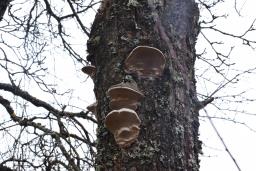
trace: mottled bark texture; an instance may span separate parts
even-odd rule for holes
[[[6,10],[11,0],[1,0],[0,3],[0,22],[2,20]]]
[[[106,171],[113,170],[119,171],[123,170],[136,171],[199,171],[199,162],[198,155],[201,149],[201,144],[198,138],[198,126],[199,128],[196,94],[196,83],[194,73],[195,51],[195,43],[199,30],[198,21],[199,13],[197,4],[192,0],[105,0],[95,18],[88,43],[88,60],[97,67],[94,89],[98,103],[97,114],[99,125],[97,132],[98,139],[96,165],[96,170],[102,170]],[[104,126],[104,118],[110,112],[109,105],[109,99],[106,95],[108,88],[113,85],[121,82],[126,79],[132,79],[136,81],[140,90],[144,93],[145,96],[136,112],[137,112],[142,122],[141,129],[138,140],[126,149],[120,149],[116,144],[112,135]],[[124,61],[133,48],[139,45],[146,45],[155,47],[161,50],[166,56],[167,62],[163,75],[159,78],[152,80],[136,77],[136,75],[128,76],[124,71]]]

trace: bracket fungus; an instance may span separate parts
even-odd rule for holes
[[[88,106],[87,105],[87,110],[93,113],[94,114],[96,114],[97,102],[96,102],[92,104]]]
[[[136,110],[139,103],[139,102],[144,95],[138,89],[136,84],[128,83],[120,83],[109,88],[107,92],[108,96],[112,97],[109,105],[111,109],[116,110],[123,108],[128,108],[134,110]]]
[[[146,78],[146,77],[150,78],[152,77],[153,78],[161,76],[165,66],[166,60],[164,54],[158,49],[153,47],[147,46],[139,46],[135,48],[134,48],[125,61],[125,70],[127,73],[131,73],[136,74],[140,77]]]
[[[119,110],[114,110],[112,111],[106,116],[105,121],[105,125],[109,131],[113,134],[116,142],[121,148],[124,148],[130,146],[137,138],[139,134],[140,129],[139,126],[141,122],[136,112],[133,110],[125,108],[123,108]]]
[[[96,72],[96,67],[92,65],[88,66],[86,66],[82,68],[82,72],[83,72],[88,75],[93,79],[94,79]]]

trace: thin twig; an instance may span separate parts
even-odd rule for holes
[[[42,107],[48,111],[56,115],[72,117],[79,117],[92,121],[93,123],[97,123],[97,121],[93,118],[89,116],[88,115],[89,112],[86,112],[82,111],[78,113],[66,112],[64,112],[55,108],[51,105],[42,100],[39,99],[29,94],[28,92],[24,91],[18,87],[19,86],[4,83],[0,83],[0,90],[2,90],[10,92],[13,94],[22,98],[33,104],[34,106],[38,107]]]
[[[233,161],[236,166],[238,170],[238,171],[242,171],[241,170],[236,160],[232,154],[231,153],[227,146],[222,137],[217,129],[208,113],[205,109],[203,109],[210,123],[217,135],[220,140],[225,148],[225,150]]]

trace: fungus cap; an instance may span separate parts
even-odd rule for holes
[[[128,108],[134,110],[136,110],[138,105],[139,105],[139,102],[144,95],[138,90],[136,83],[120,83],[109,88],[107,92],[107,95],[111,97],[111,100],[109,105],[111,109],[116,110],[123,108]]]
[[[132,73],[136,74],[140,77],[157,77],[161,76],[165,66],[166,60],[164,54],[158,49],[153,47],[147,46],[139,46],[135,48],[134,48],[125,61],[125,71],[128,73]]]
[[[125,98],[134,99],[139,100],[140,99],[144,96],[142,92],[139,91],[136,84],[128,83],[122,83],[115,85],[109,88],[107,92],[107,95],[111,97],[112,99]]]
[[[96,102],[92,104],[88,106],[87,105],[87,110],[95,114],[96,113],[97,103],[98,102]]]
[[[125,108],[123,108],[119,110],[114,110],[109,113],[106,117],[105,120],[105,124],[107,128],[110,132],[114,134],[120,130],[121,128],[130,127],[133,125],[135,125],[139,126],[141,122],[141,121],[138,116],[136,112],[133,110]]]
[[[96,67],[92,65],[88,66],[86,66],[82,68],[82,72],[83,72],[93,78],[95,75],[96,71]]]

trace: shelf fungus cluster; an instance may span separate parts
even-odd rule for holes
[[[105,120],[105,124],[108,129],[111,133],[113,133],[115,139],[118,145],[122,148],[124,148],[130,146],[137,138],[139,134],[140,128],[139,128],[141,121],[135,110],[136,110],[140,102],[144,95],[139,91],[136,85],[137,84],[127,83],[120,83],[109,88],[107,92],[107,94],[111,99],[109,106],[112,111],[106,116]]]
[[[125,69],[126,73],[132,74],[136,74],[138,77],[147,78],[155,78],[161,76],[163,72],[165,66],[166,60],[164,54],[158,49],[153,47],[147,46],[139,46],[135,48],[134,48],[125,61]]]
[[[144,96],[142,92],[138,88],[136,83],[131,83],[131,81],[123,82],[119,84],[111,86],[106,93],[110,98],[109,108],[113,111],[108,113],[105,119],[105,126],[114,136],[116,143],[122,148],[128,147],[135,142],[138,137],[140,131],[140,127],[141,121],[136,111],[141,101]],[[138,46],[132,50],[132,51],[124,61],[124,69],[126,73],[132,76],[136,75],[137,77],[142,78],[149,79],[153,79],[161,76],[165,67],[166,60],[164,54],[158,49],[153,47],[147,46]],[[82,68],[83,72],[88,75],[94,80],[96,73],[96,67],[91,65],[92,66],[86,66]],[[96,114],[97,102],[87,107],[88,111]]]
[[[130,146],[134,142],[135,142],[139,134],[141,121],[139,117],[136,112],[139,104],[144,95],[140,92],[138,88],[136,83],[132,83],[122,83],[112,86],[108,89],[107,94],[110,98],[109,106],[112,111],[108,113],[105,119],[105,125],[109,131],[113,134],[116,142],[121,148],[125,148]],[[165,65],[166,61],[165,57],[161,51],[153,47],[145,46],[138,46],[129,54],[124,63],[126,74],[136,75],[141,78],[146,78],[153,79],[162,75]]]

